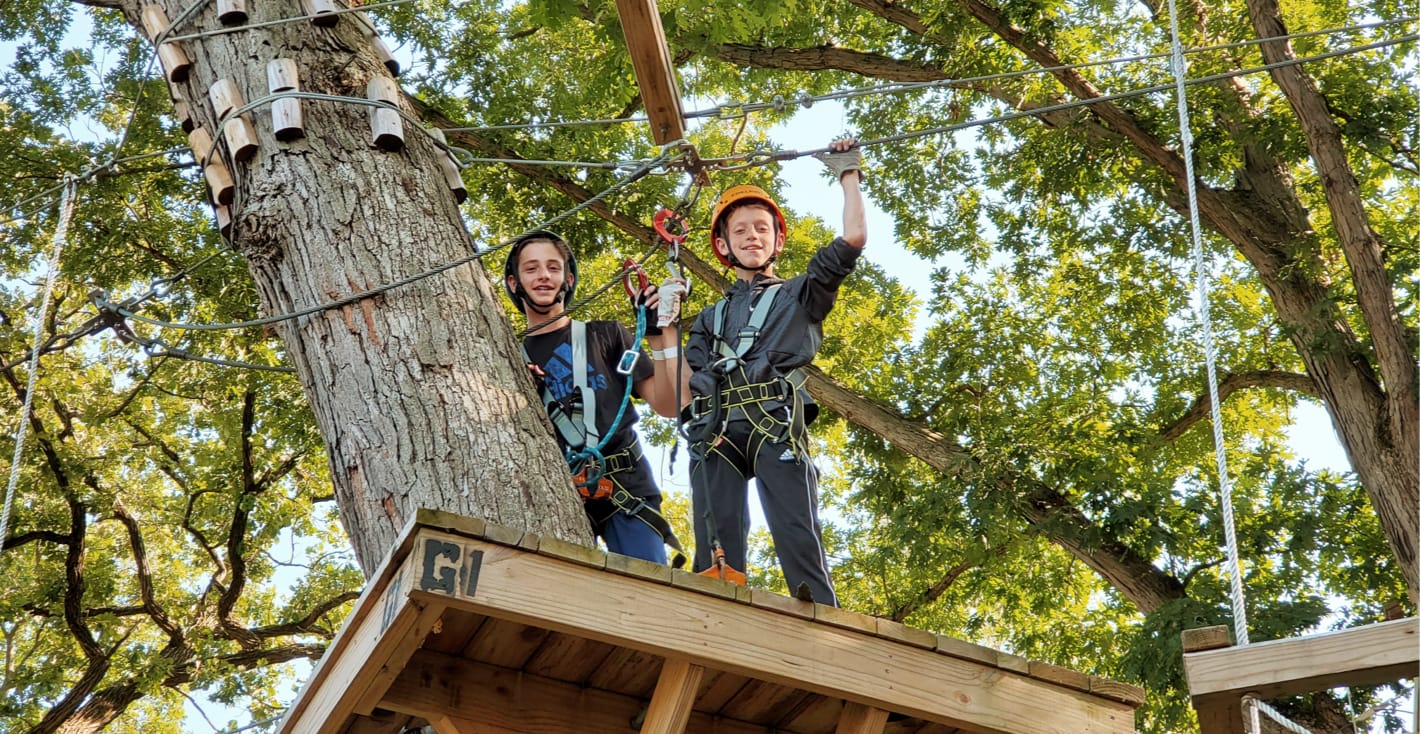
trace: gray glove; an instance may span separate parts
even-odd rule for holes
[[[863,159],[861,149],[856,146],[842,152],[827,151],[813,154],[813,156],[824,163],[826,167],[834,173],[837,179],[841,180],[843,175],[851,171],[859,171],[860,178]]]

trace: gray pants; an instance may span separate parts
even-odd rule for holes
[[[786,582],[792,594],[804,582],[818,603],[837,606],[821,537],[821,529],[817,512],[817,472],[804,449],[797,458],[788,443],[773,443],[744,420],[730,420],[720,442],[700,458],[691,458],[691,475],[695,544],[694,569],[698,572],[711,567],[714,536],[719,538],[727,563],[736,570],[745,571],[749,528],[748,479],[756,478],[761,503]]]

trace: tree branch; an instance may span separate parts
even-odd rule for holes
[[[890,612],[889,618],[900,623],[912,614],[936,601],[961,575],[982,564],[969,560],[965,560],[947,569],[937,581],[924,590],[919,597],[899,605]],[[1011,544],[1007,542],[986,550],[988,556],[1002,557]]]
[[[1218,384],[1219,401],[1226,401],[1235,391],[1252,388],[1278,388],[1306,394],[1313,397],[1321,397],[1309,375],[1279,370],[1257,370],[1226,375]],[[1204,391],[1181,416],[1160,430],[1159,435],[1166,441],[1173,441],[1181,437],[1193,425],[1208,416],[1211,411],[1211,396]]]
[[[256,393],[249,389],[244,392],[241,428],[240,454],[242,486],[233,508],[233,514],[226,541],[226,553],[229,577],[217,605],[217,618],[222,629],[245,649],[253,648],[259,641],[248,629],[237,622],[232,612],[246,585],[245,541],[250,515],[248,497],[253,499],[263,491],[255,477],[252,436],[254,432]]]
[[[356,600],[359,596],[359,591],[348,591],[331,598],[314,607],[307,615],[299,620],[273,625],[257,627],[250,630],[253,635],[262,639],[291,635],[316,633],[329,638],[331,633],[316,626],[322,617],[341,605]]]
[[[43,530],[35,530],[9,536],[4,542],[4,551],[8,552],[31,542],[45,541],[63,546],[69,542],[69,537],[55,531]]]
[[[151,570],[148,563],[145,544],[137,521],[120,501],[115,499],[113,510],[115,515],[127,530],[130,548],[132,552],[144,610],[157,626],[168,635],[171,644],[181,644],[183,639],[183,631],[167,614],[157,602],[153,589]]]

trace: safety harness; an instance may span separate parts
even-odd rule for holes
[[[630,400],[633,371],[638,355],[634,347],[623,354],[616,367],[617,372],[625,376],[627,385],[617,414],[605,436],[599,432],[596,423],[596,392],[588,382],[586,322],[571,319],[570,333],[573,391],[570,401],[558,400],[546,389],[539,390],[547,414],[568,447],[565,454],[576,488],[585,501],[607,500],[619,510],[645,523],[658,532],[665,543],[679,554],[673,563],[677,568],[685,563],[684,549],[665,518],[641,498],[626,490],[612,476],[635,469],[641,462],[643,455],[638,442],[633,441],[628,448],[605,457],[601,451],[620,426]],[[595,518],[598,535],[608,518]],[[638,318],[638,343],[644,321]],[[528,364],[533,362],[523,346],[523,355]]]
[[[713,308],[711,319],[712,335],[719,358],[709,366],[709,373],[715,377],[716,387],[709,395],[696,396],[692,401],[691,412],[694,417],[688,430],[692,441],[692,451],[703,455],[711,450],[724,451],[732,448],[728,442],[718,441],[730,419],[737,415],[747,420],[754,427],[757,440],[744,458],[752,467],[759,448],[765,440],[775,443],[787,442],[796,460],[802,461],[805,456],[803,399],[800,392],[806,377],[802,370],[796,368],[769,381],[751,383],[745,372],[744,356],[751,349],[761,332],[783,283],[776,283],[767,287],[759,296],[744,327],[736,334],[732,342],[723,335],[727,299],[720,300]],[[777,417],[764,407],[768,402],[788,406],[788,417]]]

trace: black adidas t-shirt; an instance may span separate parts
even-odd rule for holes
[[[600,433],[605,436],[617,414],[626,388],[626,377],[615,370],[623,355],[632,346],[632,335],[622,324],[612,321],[586,321],[587,357],[587,383],[596,393],[596,424]],[[540,388],[549,392],[554,400],[561,401],[570,410],[573,400],[579,397],[573,383],[571,329],[570,325],[559,330],[527,337],[524,344],[528,357],[543,369],[545,377]],[[633,444],[637,439],[632,427],[638,419],[636,408],[628,404],[614,435],[602,450],[603,455],[610,455]],[[633,395],[640,397],[633,384],[654,375],[654,366],[648,354],[637,345],[638,358],[632,371]],[[560,446],[565,450],[568,444],[559,431],[555,431]],[[579,432],[583,427],[579,420],[574,426]]]

